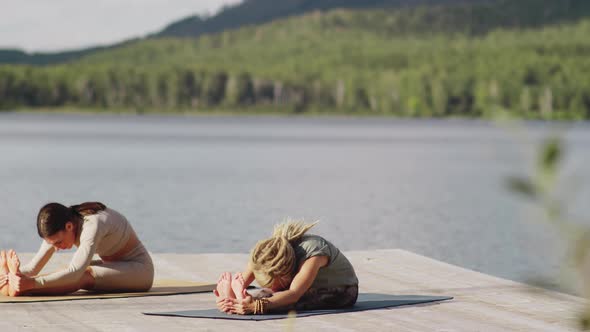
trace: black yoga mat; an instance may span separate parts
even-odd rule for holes
[[[305,317],[319,315],[344,313],[386,308],[400,306],[429,303],[453,299],[452,297],[438,296],[404,295],[393,295],[366,293],[359,294],[358,302],[352,307],[343,309],[320,310],[302,311],[296,313],[296,317]],[[221,312],[216,309],[207,309],[205,310],[194,310],[163,312],[142,312],[146,315],[166,316],[179,317],[200,318],[259,321],[266,320],[282,319],[290,317],[288,313],[275,313],[263,315],[231,315]]]

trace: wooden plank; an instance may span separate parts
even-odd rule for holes
[[[32,330],[55,331],[74,330],[175,331],[191,331],[237,329],[264,331],[288,330],[315,331],[325,330],[356,331],[363,330],[388,331],[577,331],[577,315],[584,307],[586,300],[575,296],[540,289],[465,269],[401,250],[378,250],[373,251],[353,251],[345,253],[353,264],[359,277],[361,292],[375,292],[395,294],[442,295],[455,296],[454,300],[436,304],[413,306],[337,315],[317,316],[297,319],[292,322],[286,320],[257,322],[245,322],[147,316],[141,315],[141,311],[163,311],[197,309],[206,309],[214,306],[213,294],[199,294],[101,300],[83,300],[70,302],[0,304],[0,331]],[[205,282],[214,282],[222,271],[241,271],[247,260],[247,254],[154,254],[157,279],[177,279]],[[66,265],[72,254],[58,254],[48,269]],[[24,254],[23,261],[31,258],[32,254]]]

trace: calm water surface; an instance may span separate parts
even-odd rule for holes
[[[71,204],[89,200],[99,200],[126,215],[150,251],[189,253],[214,252],[247,252],[257,240],[270,234],[273,224],[289,216],[321,221],[314,231],[346,250],[400,248],[479,271],[520,281],[557,277],[565,249],[555,229],[544,223],[533,206],[507,192],[503,184],[505,176],[530,172],[534,166],[534,146],[555,129],[547,125],[530,123],[517,134],[486,123],[466,120],[426,121],[383,119],[235,117],[183,117],[4,114],[0,117],[0,247],[33,253],[41,240],[36,236],[35,219],[39,207],[50,200]],[[566,131],[567,153],[563,174],[571,177],[561,191],[570,198],[573,214],[590,218],[590,169],[590,125],[579,123]]]

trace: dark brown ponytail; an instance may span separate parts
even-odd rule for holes
[[[73,205],[69,207],[72,211],[72,212],[82,216],[86,216],[95,214],[106,209],[106,205],[100,202],[86,202],[78,205]]]
[[[77,228],[82,220],[82,217],[98,213],[98,212],[107,208],[104,204],[99,202],[87,202],[80,204],[67,207],[59,203],[49,203],[43,206],[40,210],[37,217],[37,227],[38,233],[41,238],[45,238],[53,235],[65,229],[67,222],[73,222]]]

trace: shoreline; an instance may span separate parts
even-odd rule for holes
[[[461,123],[473,123],[499,127],[503,127],[522,124],[536,126],[569,126],[569,128],[584,127],[590,124],[590,119],[574,120],[561,119],[553,120],[534,118],[508,118],[472,117],[451,116],[447,117],[408,117],[392,115],[374,114],[316,113],[302,113],[256,112],[220,111],[186,111],[164,112],[155,111],[151,112],[137,112],[130,110],[106,110],[90,109],[86,110],[63,108],[50,109],[45,108],[41,109],[29,109],[7,110],[0,111],[0,116],[20,115],[29,116],[64,117],[68,116],[85,117],[138,118],[155,119],[159,118],[168,119],[275,119],[290,119],[294,121],[313,120],[369,121],[398,123],[414,123],[425,122],[446,124]]]
[[[228,117],[243,117],[247,118],[258,117],[281,118],[306,118],[381,119],[397,120],[434,121],[457,120],[481,122],[501,122],[505,121],[543,123],[589,123],[590,119],[578,118],[561,118],[547,119],[537,116],[518,116],[502,111],[494,115],[490,114],[478,116],[460,115],[436,116],[414,116],[389,113],[363,112],[348,112],[318,111],[311,110],[302,112],[286,111],[279,111],[271,109],[248,108],[240,110],[234,110],[228,109],[192,110],[173,109],[167,110],[154,109],[138,110],[130,108],[95,108],[73,107],[43,107],[39,108],[19,108],[7,110],[0,110],[0,114],[43,114],[48,115],[52,114],[71,115],[104,115],[174,117],[217,117],[221,118]]]

